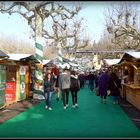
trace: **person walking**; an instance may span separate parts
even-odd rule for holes
[[[32,73],[30,79],[30,92],[29,97],[32,98],[33,98],[33,93],[35,89],[35,70],[32,70]]]
[[[80,89],[80,85],[79,81],[78,76],[77,76],[75,71],[71,71],[71,79],[70,77],[71,81],[70,89],[72,97],[73,108],[78,107],[78,99],[77,101],[78,97],[77,99],[77,94]]]
[[[61,71],[59,71],[59,75],[58,73],[55,83],[55,91],[57,94],[56,100],[59,101],[60,95],[59,80],[59,77],[61,73]]]
[[[109,90],[109,82],[110,78],[108,72],[107,68],[106,70],[105,68],[99,78],[98,84],[99,88],[99,92],[101,103],[105,102],[104,103],[106,104],[107,91]]]
[[[80,88],[84,88],[84,84],[85,80],[84,72],[83,71],[79,74],[78,78],[80,82]]]
[[[93,92],[94,90],[94,88],[95,76],[93,72],[94,71],[90,71],[89,76],[88,74],[89,86],[90,92]]]
[[[52,101],[52,97],[54,93],[54,85],[55,81],[54,83],[54,78],[51,72],[51,70],[48,70],[44,78],[44,88],[45,98],[46,104],[45,108],[49,110],[52,110],[51,105]]]
[[[70,76],[69,71],[66,67],[63,71],[63,72],[59,77],[59,87],[62,92],[62,99],[64,107],[65,110],[68,106],[69,97],[70,83]]]
[[[120,91],[121,87],[121,83],[115,71],[112,71],[111,75],[110,76],[110,81],[109,88],[110,86],[111,95],[113,98],[113,104],[118,104],[119,103]]]

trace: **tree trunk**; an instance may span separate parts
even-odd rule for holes
[[[35,24],[36,24],[35,27],[36,25],[35,30],[35,39],[36,53],[36,57],[42,64],[43,58],[43,39],[42,35],[43,31],[43,21],[41,17],[37,12],[36,14],[36,18],[35,21],[36,19]]]

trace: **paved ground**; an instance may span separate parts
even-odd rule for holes
[[[29,108],[38,104],[38,102],[39,104],[41,100],[33,99],[25,99],[27,100],[20,101],[16,103],[14,103],[2,109],[0,109],[0,124],[10,119],[11,118],[12,118],[22,112]]]
[[[41,100],[33,99],[26,99],[28,100],[24,100],[13,104],[5,108],[1,109],[0,110],[0,124],[10,119],[11,118],[12,118],[18,114],[33,106],[34,106],[40,103]],[[140,129],[140,111],[137,109],[132,105],[128,102],[121,98],[119,103],[121,107],[124,111],[130,118],[136,126]]]
[[[130,118],[136,126],[140,129],[140,110],[139,110],[131,104],[125,100],[121,98],[119,102],[119,103],[121,107],[124,111]]]

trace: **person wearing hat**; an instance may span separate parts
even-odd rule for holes
[[[94,91],[94,87],[95,77],[95,73],[94,75],[93,71],[94,70],[90,71],[89,76],[88,74],[89,86],[90,92],[93,92]]]

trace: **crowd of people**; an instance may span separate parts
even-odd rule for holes
[[[69,95],[71,92],[72,103],[72,107],[74,108],[78,108],[78,92],[86,85],[91,93],[97,92],[97,90],[94,90],[98,88],[98,95],[100,98],[101,103],[105,103],[106,105],[106,100],[107,96],[111,95],[113,100],[114,105],[115,104],[118,104],[119,98],[120,97],[121,81],[117,75],[117,71],[114,69],[109,68],[107,69],[103,69],[99,71],[96,71],[92,70],[88,72],[79,72],[72,70],[70,71],[69,69],[65,68],[63,70],[59,70],[59,71],[57,75],[52,72],[51,69],[47,69],[47,70],[44,76],[44,92],[46,104],[45,108],[49,110],[52,110],[52,106],[51,108],[53,94],[56,93],[57,95],[56,99],[57,101],[62,100],[64,110],[65,109],[67,109],[69,105]]]
[[[55,92],[57,93],[57,97],[56,100],[59,100],[60,98],[61,93],[62,91],[62,96],[61,96],[63,104],[64,109],[67,109],[69,104],[69,93],[71,92],[72,101],[73,105],[73,108],[78,107],[78,101],[77,94],[80,89],[80,83],[76,71],[70,71],[70,70],[66,68],[62,71],[59,71],[59,74],[57,76],[52,73],[50,69],[48,69],[44,77],[44,92],[46,101],[46,105],[45,107],[50,110],[52,110],[51,106],[52,98],[52,97]]]

